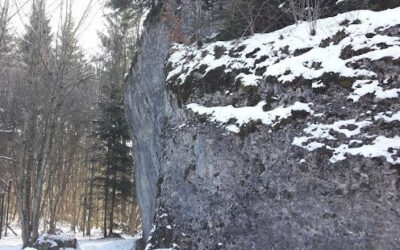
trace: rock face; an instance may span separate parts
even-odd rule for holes
[[[158,190],[159,174],[162,155],[161,141],[162,129],[169,116],[173,118],[176,114],[177,110],[171,107],[171,103],[168,99],[165,83],[165,61],[169,52],[170,42],[168,39],[167,29],[162,21],[162,13],[163,4],[160,2],[148,15],[147,19],[144,24],[145,28],[144,33],[142,36],[140,49],[133,62],[131,71],[127,78],[126,97],[126,101],[127,119],[130,125],[134,143],[133,148],[134,154],[137,194],[141,209],[141,215],[143,226],[144,238],[148,238],[153,223],[153,219],[155,211],[155,201]],[[213,27],[213,21],[201,30],[202,36],[208,36],[217,29]],[[185,33],[190,33],[189,25],[193,22],[191,16],[183,16]],[[184,0],[183,8],[179,8],[183,12],[188,8],[193,8],[193,3],[189,0]]]
[[[182,249],[397,249],[400,243],[400,202],[399,197],[400,179],[400,8],[376,13],[367,11],[345,14],[323,20],[319,24],[321,32],[308,39],[308,24],[293,26],[268,34],[259,35],[240,41],[208,43],[198,50],[197,46],[169,45],[165,26],[157,18],[158,12],[150,13],[140,51],[128,80],[126,96],[127,112],[133,138],[138,195],[141,208],[145,238],[148,239],[148,248],[171,247]]]
[[[133,73],[128,78],[128,83],[126,91],[126,96],[127,118],[131,128],[134,139],[134,154],[136,181],[137,193],[141,208],[141,214],[144,233],[144,237],[147,238],[152,224],[155,208],[155,201],[157,193],[157,183],[159,178],[159,174],[161,155],[161,131],[168,107],[165,88],[163,84],[165,80],[164,69],[164,63],[168,52],[169,44],[166,33],[166,29],[162,23],[155,20],[159,14],[157,9],[148,15],[150,15],[145,33],[142,38],[141,48],[132,69]]]

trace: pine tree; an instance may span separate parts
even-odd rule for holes
[[[124,75],[128,68],[128,63],[131,52],[128,46],[127,40],[129,36],[129,25],[121,21],[121,17],[117,15],[110,15],[107,19],[108,25],[106,34],[101,34],[101,39],[106,57],[101,75],[101,98],[99,104],[101,114],[98,123],[97,135],[103,146],[105,152],[104,153],[103,165],[105,166],[103,177],[101,178],[104,191],[104,236],[113,235],[114,215],[115,208],[120,199],[126,199],[132,196],[132,192],[127,192],[127,190],[133,190],[133,179],[131,150],[128,144],[130,139],[128,129],[128,125],[125,119],[124,106]],[[107,234],[107,224],[109,228],[109,232]]]
[[[155,7],[154,6],[156,2],[155,0],[108,0],[107,5],[111,7],[120,11],[124,11],[128,10],[130,12],[134,12],[141,11],[145,8]]]

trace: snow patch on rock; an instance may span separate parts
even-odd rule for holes
[[[350,148],[348,144],[343,144],[336,148],[331,148],[334,152],[334,154],[330,160],[333,163],[346,159],[346,154],[354,155],[358,155],[371,158],[376,157],[384,157],[389,163],[394,164],[400,164],[400,157],[396,157],[397,153],[400,148],[400,137],[396,136],[393,138],[388,138],[384,136],[378,136],[372,143],[368,145],[364,145],[360,147]]]
[[[263,101],[252,107],[241,107],[237,108],[230,105],[229,106],[205,107],[194,103],[187,105],[187,108],[198,114],[203,115],[209,116],[209,120],[213,122],[217,122],[221,124],[226,124],[233,120],[234,125],[231,125],[225,128],[230,132],[239,133],[240,131],[239,127],[252,121],[261,121],[262,124],[274,126],[278,124],[283,120],[288,118],[292,116],[292,111],[304,111],[308,113],[312,114],[313,112],[311,108],[312,104],[310,103],[305,103],[297,102],[290,106],[286,107],[279,107],[275,109],[268,111],[264,111],[263,108],[267,103]]]
[[[381,119],[387,122],[400,121],[400,111],[399,111],[395,113],[389,111],[387,112],[377,114],[374,118],[377,120]]]
[[[374,123],[368,120],[361,121],[349,120],[344,121],[338,121],[332,124],[310,124],[303,131],[306,135],[293,138],[292,146],[293,145],[304,148],[308,151],[313,151],[320,148],[325,148],[333,152],[333,156],[330,158],[330,162],[334,163],[342,161],[346,159],[346,155],[358,155],[371,158],[376,157],[384,157],[389,163],[394,164],[400,163],[400,157],[396,157],[400,148],[400,137],[397,136],[390,138],[383,136],[379,136],[369,135],[360,131],[364,128]],[[344,143],[337,147],[331,145],[330,141],[336,141],[339,139],[334,136],[332,132],[343,134],[348,138],[353,138],[358,135],[361,138],[375,138],[372,143],[365,143],[361,140],[353,139],[346,143]],[[384,114],[375,115],[375,119],[383,119],[387,121],[390,121],[399,119],[399,112],[390,117]],[[358,144],[361,146],[355,147],[353,144]]]
[[[354,102],[358,102],[361,97],[366,95],[369,94],[373,94],[377,99],[398,98],[400,92],[400,88],[387,89],[385,90],[377,80],[357,80],[353,85],[352,87],[354,91],[349,95],[348,99],[350,99]]]

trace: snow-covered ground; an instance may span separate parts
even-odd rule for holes
[[[92,232],[92,237],[83,237],[82,233],[78,233],[74,234],[67,226],[63,225],[60,228],[62,232],[61,235],[69,236],[77,238],[79,246],[81,250],[132,250],[138,238],[126,235],[123,235],[124,239],[101,239],[101,229],[94,229]],[[20,228],[16,224],[10,225],[18,235],[17,237],[9,231],[9,235],[5,238],[0,239],[0,250],[19,250],[22,248],[22,244],[20,236],[21,232]]]
[[[137,239],[133,238],[129,239],[125,239],[119,240],[118,239],[114,240],[82,240],[78,241],[81,250],[129,250],[133,249],[134,246]]]
[[[78,243],[81,250],[132,250],[135,245],[136,238],[132,238],[128,239],[109,239],[103,240],[105,239],[78,240]],[[8,239],[0,239],[0,250],[20,250],[22,245],[20,239],[12,239],[6,238]]]

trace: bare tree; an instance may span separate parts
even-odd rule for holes
[[[22,229],[22,237],[24,247],[32,244],[39,237],[39,226],[53,234],[58,221],[70,222],[73,226],[80,225],[89,235],[92,225],[101,221],[99,208],[104,205],[96,199],[99,190],[94,181],[102,174],[94,170],[102,165],[93,160],[103,153],[94,146],[96,139],[93,135],[93,129],[98,111],[97,103],[99,95],[99,72],[93,66],[92,61],[86,59],[77,44],[77,31],[84,22],[84,16],[75,23],[72,17],[72,0],[60,0],[60,26],[53,36],[45,11],[45,0],[28,0],[32,5],[32,12],[24,35],[19,41],[11,36],[8,31],[8,22],[12,15],[8,14],[8,0],[2,0],[0,4],[0,155],[0,170],[3,178],[12,179],[14,187],[11,195],[10,204],[11,218],[15,219],[17,213]],[[124,42],[124,46],[132,48],[136,36]],[[122,211],[115,209],[112,216],[119,218]],[[100,57],[98,61],[104,61],[105,57]],[[127,69],[128,64],[122,66]],[[120,73],[122,79],[124,73]],[[80,202],[86,198],[86,202]]]
[[[289,0],[287,12],[290,13],[296,23],[298,23],[301,21],[308,21],[310,25],[310,34],[315,36],[317,27],[317,20],[328,10],[329,0]]]

